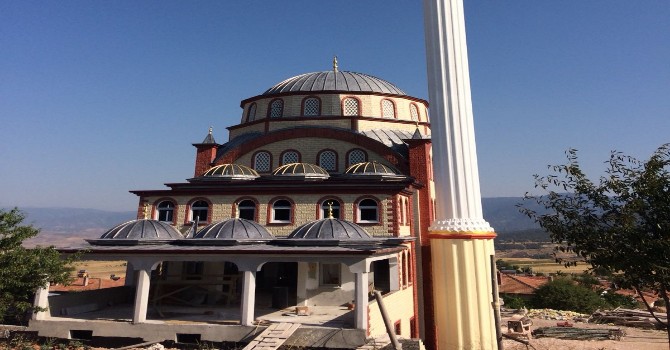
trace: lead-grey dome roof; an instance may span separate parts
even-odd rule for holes
[[[334,71],[313,72],[300,75],[287,79],[273,86],[263,93],[263,95],[269,95],[281,93],[296,92],[346,91],[347,92],[368,92],[401,95],[407,95],[404,91],[388,81],[367,74],[344,71]]]
[[[87,240],[89,243],[99,245],[124,245],[147,244],[155,244],[166,243],[173,240],[183,238],[183,236],[173,227],[167,223],[156,220],[142,219],[125,222],[114,227],[106,232],[98,239]]]
[[[363,228],[356,224],[348,221],[332,218],[326,218],[320,220],[312,221],[297,228],[285,239],[275,240],[275,243],[286,245],[313,246],[352,245],[376,245],[382,243],[383,240],[371,237]]]
[[[256,222],[241,218],[233,218],[208,225],[202,229],[195,235],[195,239],[209,238],[224,239],[272,239],[273,235],[268,232],[265,228]]]

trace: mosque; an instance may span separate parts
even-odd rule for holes
[[[92,337],[119,334],[148,341],[176,340],[192,337],[200,341],[242,341],[261,325],[274,322],[301,323],[299,331],[317,340],[295,344],[304,346],[357,347],[366,339],[387,333],[378,302],[370,293],[379,291],[396,334],[406,338],[426,337],[434,333],[430,248],[427,230],[435,216],[428,101],[408,95],[389,81],[366,74],[339,70],[336,58],[330,70],[297,75],[275,84],[262,93],[241,101],[241,123],[228,127],[228,142],[217,143],[211,126],[203,141],[195,144],[194,176],[181,183],[168,183],[164,189],[132,190],[138,197],[137,219],[114,227],[100,237],[78,247],[62,249],[63,254],[85,250],[84,260],[127,260],[126,287],[81,293],[76,300],[67,295],[48,295],[48,289],[39,291],[36,303],[49,309],[34,316],[30,326],[42,336],[70,338],[74,335]]]
[[[131,191],[139,197],[137,220],[119,225],[86,245],[62,250],[65,255],[85,250],[85,259],[127,260],[127,286],[66,296],[50,296],[48,285],[36,291],[35,304],[47,311],[34,313],[29,328],[42,336],[66,338],[124,337],[142,341],[218,341],[249,342],[248,349],[275,349],[280,345],[356,349],[381,333],[423,338],[428,349],[479,350],[501,348],[498,302],[494,280],[494,229],[484,220],[482,211],[462,0],[423,0],[428,84],[433,123],[428,122],[427,101],[409,96],[393,84],[370,75],[339,71],[335,59],[332,70],[299,75],[278,83],[261,94],[242,101],[241,124],[229,127],[229,142],[217,144],[211,130],[197,148],[193,177],[185,183],[167,184],[168,189]]]

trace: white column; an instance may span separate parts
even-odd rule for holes
[[[400,290],[400,278],[398,258],[394,257],[388,259],[389,265],[389,270],[390,282],[389,280],[390,288],[389,286],[390,291],[396,291]]]
[[[249,326],[253,325],[255,309],[254,311],[255,304],[256,284],[256,271],[243,271],[243,287],[241,305],[241,325]]]
[[[430,228],[435,319],[439,349],[496,349],[494,318],[491,306],[491,284],[488,272],[490,267],[489,255],[493,253],[493,239],[495,235],[490,225],[483,219],[476,153],[463,8],[463,0],[424,0],[425,26],[433,159],[436,202],[436,220]]]
[[[150,276],[151,268],[145,269],[136,270],[137,280],[135,301],[134,306],[133,323],[142,323],[146,321],[148,302],[149,293],[150,287]]]
[[[368,323],[368,309],[369,293],[368,289],[369,279],[369,272],[357,272],[355,276],[355,325],[356,329],[365,330],[367,331]]]
[[[34,301],[34,305],[36,309],[39,309],[39,311],[33,312],[31,318],[33,320],[43,320],[47,319],[50,314],[49,307],[48,299],[49,289],[49,284],[37,290]]]

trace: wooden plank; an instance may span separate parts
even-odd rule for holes
[[[260,334],[246,346],[243,350],[275,350],[281,346],[300,326],[300,324],[286,323],[276,323],[269,326]]]

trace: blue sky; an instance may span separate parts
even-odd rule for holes
[[[217,142],[228,140],[225,127],[238,123],[241,115],[239,100],[259,94],[279,81],[302,73],[330,69],[333,54],[339,57],[340,69],[367,73],[391,81],[411,95],[427,99],[422,7],[418,1],[345,0],[341,1],[49,1],[4,0],[0,6],[0,207],[81,207],[123,211],[134,209],[138,199],[127,190],[164,188],[163,183],[180,182],[192,175],[195,150],[190,144],[201,141],[212,124]],[[565,0],[465,0],[472,92],[482,194],[487,197],[520,196],[533,189],[533,173],[545,174],[547,164],[563,163],[566,148],[576,148],[588,173],[598,177],[611,149],[644,158],[663,143],[670,142],[670,3],[666,0]]]

